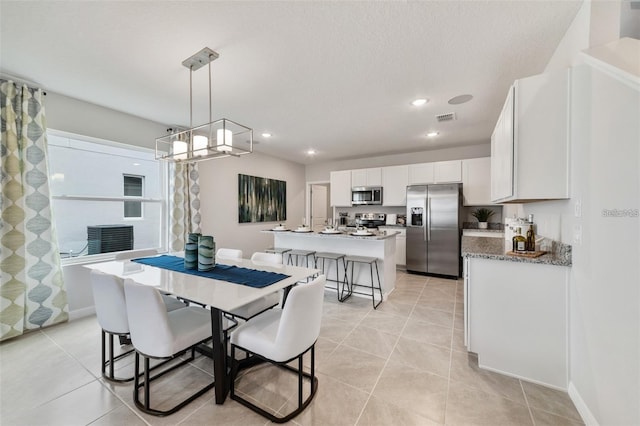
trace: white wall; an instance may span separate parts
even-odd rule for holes
[[[640,425],[640,297],[638,287],[640,279],[638,235],[640,231],[637,217],[603,218],[602,209],[638,208],[640,188],[639,151],[640,129],[637,118],[640,114],[640,94],[627,86],[585,65],[575,68],[572,80],[571,167],[571,200],[524,204],[524,214],[534,213],[540,235],[556,238],[573,245],[573,265],[571,269],[569,310],[570,394],[588,424],[615,425]],[[618,2],[587,2],[577,14],[572,25],[544,71],[558,70],[581,62],[579,52],[592,46],[592,42],[606,43],[618,37],[620,29],[615,16],[615,9],[620,10]],[[580,244],[573,236],[578,226],[582,232]],[[581,217],[575,216],[575,204],[581,202]]]
[[[490,156],[490,141],[485,141],[476,145],[461,147],[448,148],[436,150],[411,153],[390,155],[374,157],[367,157],[356,159],[320,163],[307,165],[306,170],[306,180],[311,182],[316,181],[329,181],[331,171],[342,170],[410,164],[461,159],[485,157]]]
[[[251,223],[238,223],[238,174],[243,174],[286,181],[287,201],[287,218],[286,223],[289,228],[299,225],[304,215],[305,197],[305,178],[303,165],[253,152],[255,153],[237,158],[231,157],[207,161],[199,163],[201,211],[202,219],[201,225],[203,234],[214,236],[217,248],[224,247],[242,249],[245,258],[249,258],[253,252],[260,251],[273,246],[273,237],[271,233],[263,233],[259,231],[275,227],[275,222]]]

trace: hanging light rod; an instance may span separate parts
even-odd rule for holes
[[[212,116],[211,62],[219,57],[218,53],[206,47],[199,52],[184,60],[181,64],[190,70],[189,88],[190,92],[190,129],[169,129],[170,134],[156,139],[156,159],[174,162],[183,162],[190,163],[215,158],[221,158],[229,156],[238,156],[253,152],[253,130],[250,128],[225,118],[213,121]],[[194,127],[192,122],[193,112],[193,98],[192,73],[208,64],[209,74],[209,123]],[[250,145],[247,149],[246,145],[242,147],[233,144],[233,138],[243,140]]]

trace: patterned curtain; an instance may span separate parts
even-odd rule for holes
[[[64,285],[54,224],[52,220],[48,179],[46,126],[42,90],[18,86],[11,81],[0,80],[1,128],[0,141],[2,194],[0,200],[0,267],[1,272],[0,299],[0,341],[22,334],[26,331],[39,328],[68,320],[68,307],[66,291]]]
[[[189,233],[201,233],[200,224],[201,220],[200,211],[200,203],[199,194],[200,190],[199,181],[199,175],[197,163],[190,164],[182,163],[173,163],[172,167],[170,187],[175,189],[171,196],[171,218],[170,247],[171,251],[183,251],[185,246],[185,242]]]

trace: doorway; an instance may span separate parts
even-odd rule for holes
[[[307,211],[309,212],[309,222],[313,231],[318,232],[322,231],[327,224],[329,219],[333,219],[331,209],[329,205],[329,182],[322,182],[318,183],[308,183],[308,197],[309,203]]]

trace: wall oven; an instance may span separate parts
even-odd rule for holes
[[[361,205],[382,205],[382,187],[352,187],[352,206]]]

